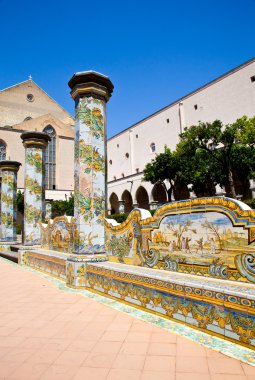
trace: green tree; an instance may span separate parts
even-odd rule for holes
[[[24,193],[19,190],[18,189],[17,196],[17,209],[20,213],[24,214]]]
[[[221,121],[217,120],[212,123],[200,123],[196,126],[188,127],[180,136],[181,140],[177,147],[177,154],[184,159],[190,158],[186,171],[183,172],[184,180],[190,179],[190,182],[194,184],[194,189],[196,192],[196,186],[213,189],[216,183],[226,186],[231,197],[236,198],[236,193],[234,181],[234,177],[238,178],[242,183],[248,186],[249,180],[253,174],[254,156],[253,125],[249,119],[243,117],[234,123],[224,126]]]
[[[72,193],[68,200],[57,200],[52,202],[52,214],[53,218],[57,216],[62,216],[66,214],[68,216],[73,216],[74,214],[74,197]]]
[[[157,156],[150,163],[146,164],[144,171],[143,179],[141,180],[151,182],[152,184],[161,183],[164,187],[168,196],[168,200],[170,203],[172,199],[172,195],[174,188],[175,184],[178,178],[179,169],[178,162],[175,152],[171,152],[171,151],[166,145],[163,153],[155,155]],[[169,185],[168,189],[164,181],[168,181]]]

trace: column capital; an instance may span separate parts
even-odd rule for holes
[[[8,160],[2,160],[4,161],[0,161],[0,170],[5,170],[16,171],[16,173],[19,169],[19,168],[22,164],[20,162]]]
[[[32,132],[25,132],[20,135],[22,136],[20,136],[23,141],[23,145],[26,147],[31,146],[39,147],[43,147],[43,148],[47,147],[49,141],[51,141],[51,137],[46,133],[42,132],[30,131]]]
[[[75,73],[69,81],[68,84],[71,89],[71,95],[74,100],[78,99],[84,96],[93,96],[97,98],[105,100],[107,102],[111,96],[114,87],[110,79],[106,76],[97,72],[93,71],[84,71]]]

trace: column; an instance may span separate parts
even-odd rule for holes
[[[159,206],[158,201],[151,201],[149,205],[150,207],[150,211],[155,211],[158,207]]]
[[[16,232],[17,204],[16,198],[17,196],[17,173],[21,164],[16,161],[9,161],[5,160],[0,162],[0,168],[2,172],[1,202],[1,241],[7,242],[11,242],[16,241],[17,237]]]
[[[118,201],[119,207],[119,214],[124,214],[125,212],[125,201],[124,200],[120,200]]]
[[[39,224],[42,220],[45,214],[45,173],[44,152],[47,145],[51,139],[48,134],[40,132],[26,132],[21,135],[25,149],[25,172],[24,195],[24,222],[23,245],[38,245],[41,241],[41,229]]]
[[[106,187],[106,103],[110,97],[113,90],[113,85],[109,78],[103,75],[93,71],[75,73],[68,83],[71,89],[71,95],[75,102],[76,111],[75,128],[75,161],[74,166],[75,172],[74,209],[74,215],[76,223],[75,246],[74,254],[97,254],[105,252],[105,236],[104,223],[107,194]]]
[[[49,222],[48,221],[52,218],[52,203],[53,199],[49,199],[45,201],[45,221]]]

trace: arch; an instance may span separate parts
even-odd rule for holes
[[[149,198],[148,194],[146,190],[143,186],[141,186],[137,189],[136,193],[136,197],[137,203],[139,208],[143,208],[149,210]]]
[[[51,125],[47,125],[42,131],[50,135],[51,139],[51,140],[48,144],[47,148],[45,150],[45,181],[46,189],[56,189],[56,134],[55,130]]]
[[[156,183],[153,188],[152,191],[152,196],[153,200],[158,202],[160,204],[158,205],[163,204],[167,202],[167,195],[166,191],[164,187],[161,183]]]
[[[127,190],[125,190],[122,195],[121,199],[124,201],[125,201],[124,207],[125,213],[130,213],[132,211],[133,207],[133,200],[131,195],[129,191]]]
[[[0,139],[0,161],[2,161],[6,159],[6,151],[7,145],[4,140]]]
[[[111,211],[111,214],[117,214],[119,211],[119,205],[118,201],[119,203],[118,196],[116,195],[117,194],[113,192],[110,197],[109,199]]]

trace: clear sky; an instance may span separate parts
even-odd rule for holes
[[[89,1],[83,0],[36,0],[0,0],[0,45],[1,49],[0,62],[0,89],[26,80],[31,73],[34,81],[70,113],[74,115],[74,103],[70,97],[67,82],[75,71],[96,70],[110,77],[115,86],[114,93],[108,104],[108,137],[112,136],[191,91],[255,56],[255,0],[135,0],[93,0]]]

